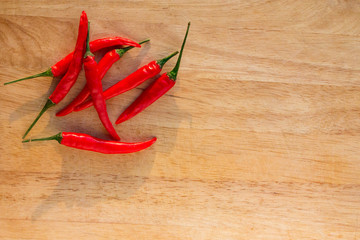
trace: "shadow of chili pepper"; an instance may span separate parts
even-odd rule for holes
[[[156,156],[156,149],[152,148],[140,152],[123,155],[107,155],[73,149],[69,149],[61,145],[57,145],[57,150],[63,159],[61,172],[56,186],[43,202],[38,205],[32,214],[32,219],[35,220],[48,212],[60,207],[59,203],[65,204],[66,208],[70,209],[75,207],[90,208],[108,201],[119,201],[124,200],[130,197],[146,182],[151,172]],[[72,210],[64,212],[65,215],[72,215]]]

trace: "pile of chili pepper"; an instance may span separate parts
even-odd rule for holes
[[[74,51],[61,60],[44,72],[9,82],[5,83],[5,85],[33,78],[46,76],[53,77],[61,77],[60,81],[53,92],[48,98],[43,108],[27,130],[22,138],[24,139],[47,109],[56,105],[64,99],[75,83],[82,68],[84,67],[86,83],[82,90],[72,102],[56,114],[56,116],[64,116],[73,112],[80,111],[93,106],[98,113],[99,119],[113,140],[106,140],[97,138],[83,133],[61,132],[53,136],[45,138],[31,139],[23,140],[23,142],[55,140],[63,145],[75,148],[109,154],[128,153],[136,152],[150,147],[157,139],[155,137],[148,141],[128,143],[122,142],[109,118],[106,104],[106,100],[128,91],[159,74],[166,63],[169,60],[179,52],[177,51],[162,59],[153,61],[141,67],[103,92],[102,80],[107,72],[115,62],[119,60],[125,53],[135,47],[141,47],[141,44],[148,42],[149,39],[137,43],[130,39],[119,37],[113,37],[98,39],[90,41],[90,23],[84,10],[81,15],[80,20],[77,39]],[[190,25],[190,21],[181,47],[179,56],[175,66],[171,72],[164,73],[150,84],[125,111],[121,113],[115,123],[118,124],[130,119],[140,113],[171,89],[175,84],[180,64]],[[106,48],[111,48],[97,64],[93,53]]]

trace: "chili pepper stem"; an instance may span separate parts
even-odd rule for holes
[[[188,33],[190,26],[190,22],[188,22],[188,24],[186,32],[182,45],[178,59],[175,66],[171,72],[167,73],[168,77],[174,81],[176,81],[177,76],[180,65],[180,63],[182,56],[183,51],[186,41],[188,34]]]
[[[87,34],[86,47],[86,51],[84,55],[84,59],[85,58],[88,56],[93,56],[95,55],[91,52],[90,47],[89,41],[90,37],[89,39],[90,29],[90,21],[88,21],[88,29]]]
[[[21,138],[24,139],[34,126],[40,118],[45,112],[48,109],[53,106],[55,106],[55,103],[53,102],[49,99],[48,99],[42,110],[40,112],[36,118],[25,133],[23,137]]]
[[[8,82],[4,83],[4,85],[6,85],[14,83],[25,80],[39,77],[53,77],[52,69],[50,67],[49,69],[41,73],[30,76],[23,78]]]
[[[128,51],[133,48],[134,48],[134,46],[130,46],[125,48],[120,49],[116,49],[117,54],[121,57]],[[150,41],[150,39],[145,39],[147,40],[144,40],[138,43],[140,45],[142,44]]]
[[[177,51],[175,52],[174,52],[168,56],[162,59],[156,61],[156,63],[161,67],[159,68],[163,68],[163,67],[166,63],[168,61],[174,56],[178,54],[179,52]]]
[[[42,141],[55,140],[59,142],[60,144],[62,139],[62,134],[61,132],[57,134],[46,138],[32,139],[23,140],[22,143],[36,141]]]

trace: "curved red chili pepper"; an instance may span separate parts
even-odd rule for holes
[[[77,40],[73,57],[70,64],[67,72],[61,80],[53,92],[48,99],[46,103],[43,108],[34,121],[30,126],[22,138],[25,138],[26,136],[46,110],[55,105],[59,103],[66,95],[74,84],[77,78],[82,66],[82,58],[85,48],[85,43],[87,35],[88,29],[88,21],[86,13],[83,11],[81,15],[80,20]]]
[[[33,139],[28,139],[21,142],[26,142],[39,141],[56,140],[61,144],[73,148],[92,151],[107,154],[118,154],[131,153],[146,149],[152,145],[158,139],[155,137],[150,140],[143,142],[137,142],[129,143],[114,141],[109,141],[93,137],[87,134],[68,132],[61,132],[53,136],[47,138]]]
[[[10,82],[4,83],[4,85],[6,85],[24,80],[29,79],[40,77],[58,77],[64,75],[68,69],[68,68],[73,57],[73,52],[72,52],[66,56],[55,64],[45,71],[44,72],[27,77],[15,80]],[[97,39],[93,41],[90,42],[90,48],[92,52],[96,52],[100,50],[105,48],[123,45],[125,45],[137,47],[141,47],[140,45],[132,40],[126,38],[120,37],[106,37],[108,38]]]
[[[103,58],[102,58],[98,64],[99,81],[101,81],[106,73],[114,63],[120,59],[125,53],[135,47],[131,46],[126,48],[118,49],[114,49],[106,53]],[[90,92],[86,84],[80,93],[79,93],[75,99],[64,108],[55,115],[58,116],[64,116],[72,112],[76,106],[80,104],[86,100],[90,95]],[[138,44],[142,44],[149,41],[149,39],[146,39]]]
[[[145,109],[162,96],[174,86],[176,81],[177,75],[179,69],[183,51],[186,41],[190,25],[189,21],[188,25],[177,62],[175,66],[171,72],[162,74],[159,78],[154,81],[149,87],[145,89],[139,97],[123,112],[116,121],[116,125],[133,117]]]
[[[162,96],[168,91],[175,85],[175,81],[169,78],[167,74],[165,73],[164,73],[149,86],[143,92],[118,118],[115,123],[118,124],[127,120],[133,117],[145,109]]]
[[[49,98],[53,103],[57,104],[65,97],[72,87],[76,81],[79,74],[81,70],[82,64],[82,58],[85,48],[86,35],[88,31],[88,27],[86,26],[88,23],[87,17],[84,11],[80,21],[79,33],[75,49],[72,60],[69,66],[68,70],[63,78],[62,78],[52,94],[51,94]]]
[[[136,87],[145,81],[155,76],[161,72],[162,68],[166,62],[178,53],[178,50],[170,55],[160,60],[150,62],[137,70],[125,78],[115,84],[103,92],[105,100],[109,99],[132,89]],[[94,105],[91,99],[75,107],[74,111],[80,111]]]
[[[102,123],[106,129],[115,140],[120,140],[120,138],[116,132],[110,120],[108,115],[105,101],[103,95],[102,85],[99,74],[98,70],[98,66],[93,55],[90,50],[89,43],[89,31],[88,31],[86,52],[84,58],[84,67],[87,84],[90,94],[94,102],[94,106]]]
[[[136,47],[141,47],[141,45],[129,39],[121,37],[108,37],[106,38],[105,38],[94,40],[90,42],[90,49],[92,52],[96,52],[102,49],[110,47],[125,45]],[[69,54],[64,58],[51,67],[51,71],[52,71],[54,77],[60,76],[66,73],[67,70],[71,61],[74,52],[73,52]]]

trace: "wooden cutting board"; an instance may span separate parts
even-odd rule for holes
[[[359,239],[360,191],[360,3],[356,1],[257,1],[83,1],[5,1],[0,4],[0,105],[2,112],[0,116],[0,239]],[[176,85],[170,92],[138,116],[115,127],[124,142],[141,141],[155,136],[159,139],[152,147],[142,152],[125,155],[107,155],[68,148],[55,142],[21,143],[21,137],[42,107],[60,79],[40,78],[6,86],[2,83],[44,71],[71,51],[75,45],[79,17],[82,10],[86,11],[91,22],[91,39],[118,35],[140,41],[150,37],[151,43],[130,51],[110,69],[103,82],[105,89],[153,59],[161,58],[180,48],[188,20],[192,23]],[[28,136],[35,138],[49,136],[62,131],[84,132],[101,138],[109,139],[93,108],[59,118],[54,115],[74,98],[86,82],[81,71],[78,81],[64,101],[44,115]],[[112,122],[146,87],[147,83],[106,102]],[[169,72],[176,62],[174,58],[163,68]]]

